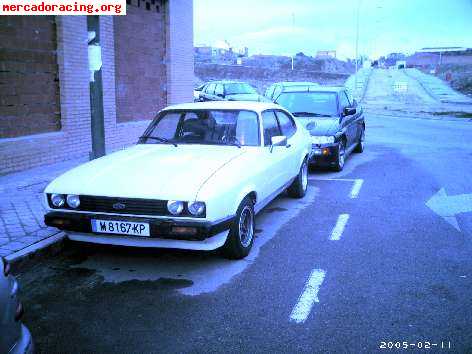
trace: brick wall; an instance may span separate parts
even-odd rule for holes
[[[132,88],[132,95],[124,98],[136,106],[136,112],[146,114],[146,119],[134,121],[120,121],[117,106],[116,74],[120,75],[121,70],[116,63],[116,22],[112,16],[100,16],[100,39],[102,50],[102,72],[106,149],[107,153],[133,144],[144,131],[153,116],[168,102],[176,103],[193,101],[193,27],[192,0],[172,0],[168,7],[166,2],[148,0],[139,2],[159,7],[162,23],[172,27],[156,25],[164,42],[152,45],[159,47],[159,62],[152,67],[142,67],[143,62],[138,60],[139,64],[135,76],[152,75],[153,69],[161,72],[156,79],[164,86],[161,90],[157,85],[152,87],[153,91],[144,98],[140,88]],[[59,86],[59,103],[61,119],[61,131],[0,139],[0,175],[42,165],[78,158],[88,157],[91,150],[91,129],[87,34],[87,21],[85,16],[56,16],[57,59]],[[145,17],[140,26],[135,22],[134,34],[146,39],[152,25]],[[141,104],[147,106],[146,110],[139,110]],[[148,58],[157,58],[151,53],[147,53]],[[25,17],[25,21],[30,21],[36,17]],[[146,85],[149,94],[150,80]],[[124,38],[119,42],[128,40]],[[0,42],[1,47],[5,42]]]
[[[167,39],[167,75],[168,79],[167,92],[167,100],[168,104],[172,104],[186,102],[193,102],[194,68],[193,37],[193,0],[172,0],[167,2]]]
[[[33,167],[80,157],[88,156],[91,144],[90,131],[90,114],[87,47],[87,37],[86,18],[79,16],[57,16],[56,20],[57,34],[57,56],[60,98],[60,106],[62,129],[58,132],[38,134],[0,140],[0,175]],[[34,20],[40,17],[25,17],[23,21]]]
[[[29,19],[22,16],[0,16],[0,138],[7,138],[60,130],[60,120],[58,74],[56,56],[56,25],[54,16],[36,16]]]
[[[166,41],[164,22],[165,12],[162,6],[150,6],[151,2],[140,1],[133,5],[127,5],[127,16],[115,16],[114,21],[115,55],[116,114],[118,122],[122,122],[153,119],[157,111],[166,106],[166,68],[165,63]]]

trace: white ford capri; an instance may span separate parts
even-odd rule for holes
[[[247,256],[254,242],[255,214],[286,189],[291,197],[302,198],[307,190],[307,162],[311,149],[310,134],[295,121],[289,113],[280,106],[270,103],[228,101],[181,104],[168,107],[160,112],[134,146],[89,162],[71,170],[51,182],[45,190],[45,200],[48,210],[44,220],[47,225],[64,230],[70,239],[95,243],[143,247],[155,247],[206,250],[221,248],[227,257],[237,259]]]

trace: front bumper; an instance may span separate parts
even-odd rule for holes
[[[310,158],[309,162],[311,165],[322,166],[331,166],[337,163],[337,159],[338,153],[339,148],[337,142],[332,144],[313,144]]]
[[[168,219],[157,219],[128,216],[118,216],[88,213],[76,213],[53,211],[45,214],[45,224],[65,231],[69,234],[89,234],[89,236],[100,235],[108,238],[113,237],[123,237],[140,240],[149,239],[158,239],[194,241],[202,241],[229,230],[234,218],[230,217],[218,222],[199,222]],[[149,223],[150,231],[150,237],[140,237],[115,234],[106,234],[93,232],[92,229],[91,219],[138,222]],[[196,233],[188,234],[176,234],[171,231],[176,227],[186,227],[196,229]]]

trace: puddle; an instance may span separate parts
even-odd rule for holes
[[[310,187],[304,199],[300,200],[284,197],[280,197],[268,205],[268,209],[274,212],[261,212],[256,219],[257,228],[256,230],[257,236],[249,256],[242,260],[227,260],[217,253],[166,251],[156,249],[156,253],[141,252],[134,250],[128,254],[124,252],[98,252],[89,256],[85,261],[73,267],[84,268],[93,270],[104,279],[105,283],[120,283],[134,280],[141,281],[157,281],[162,285],[177,287],[181,294],[192,296],[212,292],[216,290],[223,285],[229,283],[233,278],[246,270],[258,257],[261,247],[273,238],[281,227],[299,214],[305,207],[313,202],[318,190],[314,187]]]

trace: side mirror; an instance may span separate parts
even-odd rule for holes
[[[345,107],[343,111],[343,116],[345,116],[352,115],[356,113],[356,108],[350,107]]]
[[[272,152],[274,146],[286,146],[287,144],[287,137],[285,136],[273,136],[271,139],[271,146],[270,151]]]

